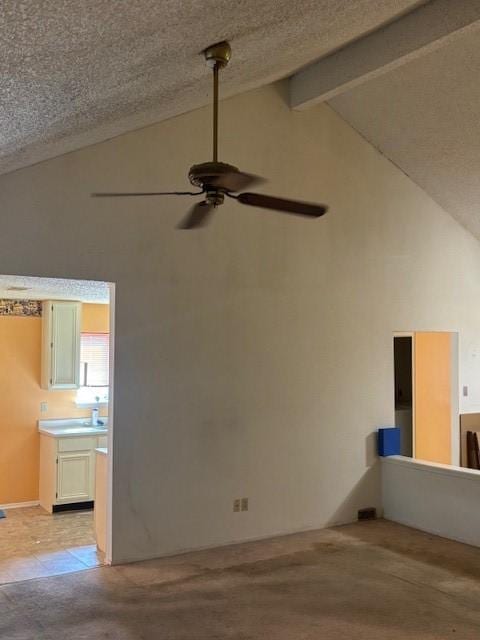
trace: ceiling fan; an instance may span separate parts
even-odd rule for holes
[[[92,197],[128,197],[174,195],[187,196],[204,196],[203,200],[195,204],[184,219],[178,225],[178,229],[189,229],[201,227],[206,224],[215,208],[223,203],[225,196],[233,199],[242,204],[298,215],[315,218],[324,215],[329,208],[324,205],[280,198],[263,194],[240,191],[250,186],[266,181],[255,175],[242,172],[235,166],[218,161],[218,98],[219,70],[227,65],[231,56],[231,49],[229,43],[224,41],[207,48],[204,52],[206,63],[213,71],[213,161],[194,165],[189,170],[188,177],[192,185],[199,188],[199,192],[183,191],[123,193],[93,193]]]

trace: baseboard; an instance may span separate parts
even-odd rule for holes
[[[128,557],[111,560],[110,565],[127,564],[149,560],[167,558],[184,554],[203,551],[254,542],[260,542],[279,537],[295,536],[297,534],[308,533],[313,531],[317,531],[336,526],[340,526],[350,524],[357,521],[356,519],[350,519],[320,524],[306,524],[299,528],[277,530],[276,532],[254,536],[250,536],[242,538],[235,538],[228,541],[216,542],[210,544],[192,547],[185,547],[168,551],[160,554],[132,557]]]
[[[0,504],[0,509],[10,509],[19,508],[32,507],[39,506],[39,503],[40,504],[38,500],[34,501],[29,501],[25,502],[15,503]]]
[[[407,519],[393,517],[389,515],[384,515],[384,519],[413,529],[439,537],[478,548],[480,545],[476,537],[473,539],[467,539],[463,536],[457,536],[448,532],[442,531],[429,527],[427,528]]]

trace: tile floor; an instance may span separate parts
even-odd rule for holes
[[[0,520],[0,584],[73,572],[98,566],[103,563],[103,556],[97,549],[95,543],[93,519],[93,511],[68,512],[50,515],[40,507],[30,507],[6,510],[7,517]]]

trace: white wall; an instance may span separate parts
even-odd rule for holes
[[[461,345],[479,339],[480,254],[478,242],[326,106],[299,113],[288,110],[282,84],[235,97],[223,104],[221,156],[246,170],[271,178],[264,192],[330,203],[331,213],[316,222],[225,203],[208,229],[189,233],[175,231],[175,225],[190,203],[186,198],[91,200],[90,191],[184,188],[187,166],[210,157],[210,112],[203,109],[0,178],[0,273],[106,279],[116,283],[116,344],[113,527],[113,561],[142,558],[180,550],[353,520],[359,507],[380,506],[380,479],[375,457],[375,428],[393,423],[393,331],[398,330],[459,330]],[[250,497],[250,512],[234,515],[231,501],[242,496]]]
[[[480,503],[480,471],[414,460],[400,456],[382,458],[382,486],[384,517],[391,520],[441,536],[480,547],[480,511],[478,507]]]

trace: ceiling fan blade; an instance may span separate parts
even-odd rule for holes
[[[323,215],[328,211],[328,207],[324,205],[286,199],[279,198],[263,194],[251,193],[246,192],[238,195],[236,199],[243,204],[280,211],[288,213],[310,217],[319,217]]]
[[[265,179],[255,175],[241,172],[239,171],[230,171],[232,172],[227,172],[212,178],[211,183],[213,187],[235,192],[246,188],[246,187],[265,182]]]
[[[203,201],[193,206],[187,215],[177,226],[178,229],[187,230],[204,226],[207,222],[215,206],[207,201]]]
[[[200,195],[203,193],[202,191],[194,193],[195,192],[181,192],[174,191],[170,192],[116,192],[94,193],[91,194],[91,197],[124,197],[151,196],[174,195]]]

